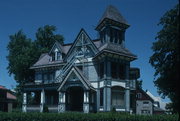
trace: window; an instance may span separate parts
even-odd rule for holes
[[[49,81],[51,81],[51,83],[54,79],[54,73],[52,72],[50,73],[49,74]]]
[[[100,65],[100,69],[99,72],[100,70],[99,76],[100,74],[100,78],[103,78],[104,74],[104,62],[101,62]]]
[[[45,73],[43,75],[43,80],[46,84],[48,81],[48,75],[49,74]]]
[[[35,76],[35,80],[42,80],[42,73],[38,72],[36,72]]]
[[[91,94],[91,103],[94,103],[94,94]]]
[[[145,101],[147,102],[143,102],[143,106],[148,107],[149,106],[149,102]]]
[[[55,53],[52,53],[51,57],[52,55],[52,61],[55,61]]]
[[[57,105],[58,103],[58,96],[57,92],[49,92],[51,93],[46,93],[45,99],[46,98],[45,100],[47,105]]]
[[[117,63],[113,62],[111,62],[111,77],[115,79],[118,77],[117,74]]]
[[[119,67],[119,78],[121,79],[125,79],[125,73],[126,75],[125,69],[125,65],[120,64]]]
[[[119,44],[123,43],[122,42],[122,31],[118,32],[118,34]]]
[[[138,99],[142,98],[142,94],[141,93],[137,93],[137,97]]]
[[[124,94],[121,92],[117,91],[113,91],[112,94],[112,104],[113,106],[117,106],[124,107],[125,103],[124,105]]]
[[[103,106],[103,88],[101,88],[100,91],[100,106]]]
[[[141,114],[150,114],[150,110],[141,110]]]
[[[61,60],[61,53],[59,52],[57,52],[57,60]]]
[[[104,38],[105,34],[104,36],[104,31],[101,31],[100,33],[100,37],[103,44],[104,42]]]
[[[110,42],[113,42],[113,37],[114,39],[113,35],[114,33],[112,32],[114,32],[112,28],[110,28]]]
[[[52,72],[44,72],[43,75],[43,79],[44,83],[48,83],[54,81],[55,75],[54,74],[56,73]]]

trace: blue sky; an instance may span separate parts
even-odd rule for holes
[[[97,33],[94,29],[106,8],[109,4],[114,5],[120,12],[128,22],[131,26],[127,29],[126,34],[126,38],[125,43],[126,47],[132,52],[138,56],[138,59],[131,63],[131,66],[140,68],[141,73],[141,77],[139,78],[143,80],[143,87],[145,90],[147,89],[157,96],[157,90],[153,83],[154,75],[154,70],[149,63],[149,58],[152,54],[151,46],[155,39],[156,33],[162,28],[157,25],[161,16],[168,10],[174,7],[178,2],[178,0],[0,0],[0,85],[3,85],[10,89],[16,85],[12,75],[10,77],[6,68],[8,64],[6,57],[8,53],[6,48],[9,41],[9,35],[16,33],[18,30],[22,29],[29,39],[30,38],[34,39],[37,28],[48,24],[51,25],[55,25],[57,29],[56,33],[62,34],[65,39],[65,43],[73,42],[81,28],[84,28],[91,38],[92,39],[97,39]]]

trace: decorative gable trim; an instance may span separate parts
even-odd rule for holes
[[[59,87],[58,90],[59,92],[65,84],[68,79],[73,72],[76,76],[77,76],[79,80],[84,86],[87,90],[92,89],[94,89],[88,81],[88,80],[85,79],[85,78],[76,67],[73,66],[62,82]]]
[[[96,54],[98,51],[98,49],[94,43],[84,29],[82,28],[76,38],[68,52],[65,58],[66,61],[67,59],[70,55],[70,53],[71,55],[73,51],[77,44],[80,39],[81,35],[83,34],[88,38],[87,41],[93,46],[92,51]]]
[[[50,55],[56,47],[62,54],[63,52],[61,45],[56,41],[53,46],[49,52]]]

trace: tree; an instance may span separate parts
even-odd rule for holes
[[[166,12],[162,18],[161,17],[159,24],[157,24],[162,26],[162,28],[157,34],[156,39],[157,41],[153,43],[152,48],[153,52],[154,52],[149,61],[151,64],[155,69],[155,78],[154,83],[158,90],[159,94],[160,94],[164,97],[166,96],[170,98],[173,104],[172,103],[174,111],[175,112],[179,112],[179,99],[177,99],[179,96],[178,86],[179,76],[179,62],[180,58],[179,53],[179,12],[178,14],[179,8],[179,4],[172,9]]]
[[[51,26],[47,25],[43,27],[41,27],[39,28],[36,33],[36,40],[34,41],[26,37],[26,36],[22,31],[22,30],[19,31],[13,35],[10,35],[10,41],[7,47],[7,49],[9,52],[7,59],[9,63],[7,68],[10,75],[13,75],[18,84],[15,90],[17,91],[17,93],[18,103],[21,104],[22,98],[22,88],[24,84],[25,83],[34,81],[34,71],[30,69],[29,69],[38,59],[42,53],[50,51],[50,49],[55,42],[56,41],[61,42],[59,43],[63,44],[63,36],[58,34],[54,34],[56,28],[55,26]]]
[[[57,41],[61,44],[65,43],[64,42],[64,39],[62,35],[56,34],[53,33],[56,31],[56,27],[54,26],[46,25],[43,27],[38,28],[37,32],[36,33],[36,37],[35,44],[38,49],[41,50],[41,54],[43,52],[48,52],[53,45],[55,41]]]
[[[8,51],[9,51],[9,55],[7,57],[8,62],[9,60],[9,64],[7,68],[10,75],[12,74],[14,75],[14,79],[19,83],[22,83],[26,81],[32,80],[32,72],[29,68],[34,62],[34,55],[35,51],[33,49],[33,42],[32,44],[31,39],[28,39],[24,33],[21,30],[16,33],[17,34],[11,35],[10,36],[10,41],[7,47]]]
[[[176,113],[174,112],[173,111],[173,106],[174,108],[173,103],[167,103],[165,107],[165,108],[168,112],[169,113]]]

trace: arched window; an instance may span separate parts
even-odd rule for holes
[[[112,106],[124,108],[125,106],[125,101],[124,94],[125,96],[124,88],[118,86],[112,87],[111,91],[112,95],[111,93],[112,97],[111,100],[112,98],[112,103],[111,101],[112,105]]]

